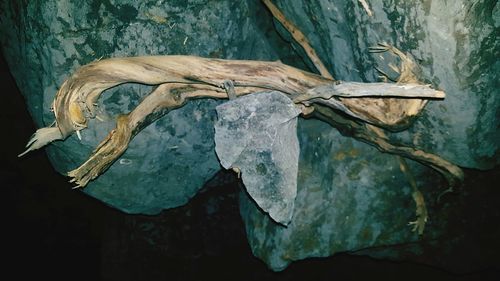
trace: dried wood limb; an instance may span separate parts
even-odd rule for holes
[[[209,85],[195,84],[166,83],[160,85],[154,90],[132,111],[129,114],[121,115],[117,118],[117,127],[100,143],[86,162],[68,174],[76,184],[76,188],[85,186],[89,181],[94,179],[101,174],[116,160],[124,153],[133,137],[139,133],[144,128],[171,110],[179,107],[185,104],[189,99],[205,97],[216,97],[223,98],[225,94],[223,90]],[[239,95],[246,94],[240,90]]]
[[[382,152],[388,153],[405,157],[421,163],[434,169],[444,176],[450,186],[455,186],[462,182],[464,176],[463,171],[459,167],[448,161],[436,155],[411,147],[400,145],[396,145],[391,143],[387,136],[383,137],[377,135],[369,131],[365,128],[366,124],[352,120],[337,113],[332,111],[332,109],[318,104],[314,104],[314,110],[311,116],[326,122],[339,129],[342,134],[375,146]]]
[[[281,11],[269,0],[261,0],[267,7],[270,11],[275,19],[279,21],[291,35],[294,39],[304,50],[322,76],[329,79],[334,79],[317,55],[315,51],[311,46],[305,35],[291,22],[287,19]]]
[[[175,83],[162,84],[153,91],[132,111],[128,114],[118,116],[116,128],[110,132],[108,136],[96,147],[89,159],[76,169],[67,173],[72,178],[71,182],[76,182],[76,188],[84,186],[91,180],[95,178],[102,173],[121,155],[125,152],[134,134],[140,131],[147,124],[156,119],[155,117],[163,115],[165,110],[179,106],[184,103],[184,99],[169,93],[172,88],[179,85]]]
[[[210,59],[191,56],[151,56],[141,57],[115,58],[97,61],[81,67],[69,78],[64,82],[56,95],[53,106],[56,119],[56,125],[59,130],[59,134],[54,129],[40,129],[32,138],[26,152],[39,148],[55,140],[64,139],[74,132],[87,128],[87,119],[95,117],[94,105],[102,92],[107,89],[123,83],[131,82],[155,85],[166,83],[202,84],[222,89],[225,81],[232,80],[239,93],[268,89],[276,90],[289,94],[291,98],[297,97],[316,87],[331,83],[340,83],[276,62]],[[358,103],[354,102],[339,108],[354,117],[376,125],[397,125],[410,117],[403,114],[387,115],[383,113],[386,107],[378,108],[377,102],[368,108],[361,98]],[[212,97],[219,98],[225,98],[222,93]],[[340,102],[344,104],[344,100],[355,100],[343,98]]]
[[[334,83],[322,85],[309,90],[304,94],[295,98],[294,102],[300,102],[316,98],[329,99],[333,97],[347,97],[351,98],[360,97],[388,97],[411,98],[445,98],[445,92],[437,90],[431,88],[430,85],[424,85],[412,83],[404,84],[380,83],[343,82],[338,84]]]
[[[432,89],[429,85],[409,84],[377,83],[341,82],[337,81],[336,83],[325,84],[311,89],[302,95],[295,97],[294,102],[308,105],[312,103],[319,103],[338,110],[368,123],[394,131],[398,131],[407,127],[420,112],[421,106],[403,109],[396,107],[401,104],[387,103],[383,102],[382,99],[372,97],[393,97],[397,96],[401,98],[407,99],[411,104],[415,99],[419,105],[422,98],[442,98],[446,95],[444,92]],[[347,97],[360,102],[358,107],[349,107],[345,105]],[[384,112],[371,110],[373,106],[380,103],[381,107],[387,110],[386,105],[394,105],[389,110]],[[353,99],[362,97],[374,103],[361,108],[362,99]],[[402,117],[402,113],[405,113],[405,118]],[[365,117],[370,115],[370,119]]]
[[[400,170],[405,174],[410,185],[412,189],[412,196],[416,205],[416,220],[408,223],[409,225],[413,225],[413,231],[417,231],[418,234],[421,235],[423,234],[428,218],[428,213],[425,202],[422,192],[418,189],[417,184],[412,172],[410,170],[408,165],[403,157],[397,156],[398,160],[400,164]]]

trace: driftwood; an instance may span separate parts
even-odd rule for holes
[[[396,131],[407,128],[424,107],[429,99],[441,99],[445,97],[445,92],[432,89],[429,85],[422,85],[416,76],[417,66],[411,57],[384,43],[371,49],[372,52],[390,52],[399,57],[401,61],[398,83],[364,83],[336,81],[323,64],[303,34],[268,0],[262,0],[274,16],[291,34],[302,47],[322,76],[307,72],[276,62],[210,59],[191,56],[162,56],[115,58],[93,62],[80,68],[64,82],[56,95],[53,105],[55,120],[54,126],[38,129],[27,145],[27,150],[20,155],[42,147],[55,140],[63,140],[75,132],[80,136],[79,131],[85,129],[89,118],[99,118],[96,114],[95,105],[101,93],[107,89],[127,82],[158,85],[134,110],[117,118],[117,127],[100,143],[86,162],[68,174],[77,187],[83,187],[101,174],[126,150],[131,139],[145,127],[171,110],[182,106],[191,99],[202,98],[232,98],[265,90],[275,90],[285,93],[297,104],[302,106],[303,114],[326,121],[342,133],[377,147],[380,151],[397,155],[402,169],[413,189],[413,196],[417,206],[417,220],[412,223],[421,235],[427,219],[427,212],[423,198],[403,157],[413,159],[438,171],[446,178],[451,187],[462,181],[463,174],[460,168],[438,156],[410,147],[392,144],[381,128]]]
[[[340,86],[341,82],[332,80],[288,66],[279,62],[273,62],[230,60],[210,59],[191,56],[150,56],[140,57],[114,58],[91,63],[80,68],[67,80],[63,83],[55,98],[53,106],[57,124],[63,139],[73,132],[78,131],[86,127],[86,119],[95,116],[94,104],[103,91],[120,84],[130,82],[154,85],[166,83],[201,84],[206,85],[204,92],[206,97],[223,98],[227,96],[223,91],[225,81],[229,80],[233,81],[237,95],[247,94],[253,91],[270,89],[280,91],[289,94],[291,98],[299,98],[301,102],[313,98],[339,95],[348,96],[347,91],[336,91]],[[331,103],[341,102],[346,113],[367,122],[390,128],[391,126],[404,121],[409,118],[408,109],[394,110],[386,110],[385,104],[374,103],[368,104],[359,99],[351,100],[344,98],[331,98]],[[372,93],[364,93],[364,96],[376,96],[383,92],[387,96],[400,96],[405,97],[418,88],[421,98],[444,98],[444,92],[433,90],[427,86],[417,85],[406,86],[404,85],[396,86],[386,83],[379,83],[373,86],[366,82],[367,87],[374,88],[381,87]],[[350,83],[346,85],[354,85],[359,93],[360,83]],[[336,85],[330,87],[325,87],[332,83]],[[387,112],[394,113],[387,117]],[[34,148],[38,148],[36,144],[32,144]]]
[[[235,94],[239,96],[269,89],[280,91],[309,105],[319,101],[343,106],[329,106],[335,109],[344,109],[345,113],[353,115],[353,119],[376,124],[385,122],[395,124],[411,117],[403,114],[380,120],[373,117],[380,115],[376,106],[359,109],[354,101],[349,105],[343,104],[347,100],[362,100],[362,98],[336,98],[336,90],[343,83],[328,79],[276,62],[246,61],[209,59],[189,56],[148,57],[116,58],[97,61],[82,67],[63,83],[54,100],[53,108],[56,118],[55,127],[43,128],[36,132],[24,153],[41,147],[55,140],[61,140],[87,127],[87,119],[95,117],[95,103],[104,90],[126,82],[149,84],[160,84],[135,110],[128,114],[118,117],[117,127],[96,149],[87,162],[69,173],[78,186],[83,186],[103,172],[124,152],[131,138],[143,128],[170,110],[181,106],[189,99],[206,97],[217,98],[227,98],[226,90],[223,86],[225,81],[229,80],[233,81]],[[387,96],[397,96],[402,92],[412,92],[416,87],[422,91],[422,97],[442,98],[445,94],[425,86],[418,87],[414,85],[409,86],[380,83],[381,89],[398,89],[393,93],[389,92]],[[309,99],[303,97],[311,93]],[[356,83],[354,87],[359,88],[360,84]]]

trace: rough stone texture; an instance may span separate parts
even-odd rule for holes
[[[263,22],[259,16],[263,9],[255,0],[243,1],[211,1],[207,0],[189,1],[98,1],[51,0],[47,1],[6,1],[1,4],[1,28],[0,37],[3,52],[37,126],[48,126],[54,119],[50,107],[58,87],[75,69],[96,59],[121,56],[172,54],[183,54],[236,59],[277,59],[279,50],[265,39],[266,34],[272,38],[273,34],[266,31],[271,27],[271,21]],[[85,192],[126,212],[151,214],[186,203],[197,191],[220,167],[214,152],[213,135],[214,108],[217,102],[209,100],[199,100],[169,114],[136,136],[126,153],[103,175],[88,185]],[[63,174],[84,162],[94,148],[114,126],[112,117],[119,113],[129,112],[151,88],[135,84],[135,86],[121,86],[104,94],[100,101],[101,110],[109,116],[105,122],[92,122],[90,128],[82,131],[83,141],[79,142],[75,136],[50,146],[48,153],[55,168]]]
[[[461,166],[473,168],[486,169],[491,168],[500,162],[498,147],[500,143],[500,135],[498,131],[500,100],[498,93],[500,77],[500,49],[498,45],[500,18],[500,5],[494,0],[470,1],[465,0],[449,1],[366,1],[370,6],[374,16],[369,16],[358,0],[348,0],[290,1],[278,0],[276,2],[283,11],[308,37],[314,47],[337,79],[355,81],[376,81],[377,74],[373,67],[376,63],[378,54],[370,54],[367,48],[381,42],[386,42],[414,56],[422,68],[422,77],[434,86],[445,91],[448,95],[444,101],[430,103],[415,124],[408,132],[396,134],[394,138],[437,154]],[[286,37],[286,31],[281,30]]]
[[[301,112],[290,99],[283,93],[273,91],[259,93],[238,98],[217,106],[218,121],[215,125],[215,134],[216,152],[223,167],[227,169],[232,168],[239,169],[246,190],[259,207],[277,222],[286,225],[291,221],[294,209],[294,202],[297,192],[297,181],[299,150],[299,145],[297,137],[297,117]]]
[[[293,220],[287,227],[279,226],[260,212],[243,192],[240,199],[241,213],[246,226],[248,239],[254,254],[265,262],[272,270],[283,270],[290,262],[310,257],[327,257],[337,252],[350,251],[364,248],[418,241],[418,235],[406,224],[415,219],[415,209],[410,187],[399,168],[399,163],[394,156],[380,153],[373,147],[342,136],[328,125],[316,120],[301,120],[298,131],[300,146],[298,189]],[[416,176],[430,172],[413,162],[411,166]],[[425,189],[427,195],[430,191]]]

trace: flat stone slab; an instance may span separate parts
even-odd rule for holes
[[[215,132],[216,152],[223,167],[227,169],[236,168],[241,172],[242,179],[248,193],[263,210],[269,214],[272,219],[282,224],[288,224],[292,217],[297,186],[299,147],[297,136],[297,117],[301,112],[289,98],[283,93],[273,91],[249,95],[238,98],[217,106],[218,121],[215,125]]]

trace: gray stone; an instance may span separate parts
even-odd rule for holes
[[[209,0],[187,1],[134,1],[130,0],[114,1],[49,0],[45,1],[2,1],[0,9],[0,39],[4,55],[20,89],[25,97],[28,108],[38,127],[47,126],[53,122],[54,116],[50,110],[52,101],[59,86],[78,67],[98,59],[123,56],[183,54],[236,59],[259,59],[276,60],[279,49],[266,39],[265,31],[272,28],[271,21],[264,22],[260,14],[264,7],[256,4],[257,0],[241,1],[215,1]],[[186,106],[172,112],[144,130],[134,138],[125,154],[102,175],[87,186],[84,192],[126,212],[153,214],[165,209],[185,204],[220,167],[214,152],[213,129],[216,101],[212,100],[193,101]],[[47,149],[49,157],[57,171],[64,174],[84,162],[94,148],[114,126],[113,116],[131,111],[152,88],[142,85],[123,85],[104,93],[99,102],[102,113],[107,116],[104,122],[91,121],[89,128],[82,131],[83,139],[81,143],[74,135],[63,142],[56,142]],[[277,36],[271,32],[267,34],[276,41]]]
[[[223,167],[227,169],[236,167],[241,173],[242,179],[248,193],[261,209],[276,221],[282,224],[288,224],[292,218],[297,187],[297,181],[299,150],[299,146],[296,132],[297,128],[297,117],[301,112],[295,105],[290,98],[279,92],[273,91],[258,93],[241,97],[217,106],[218,121],[215,125],[215,134],[216,152]]]
[[[342,136],[337,131],[321,121],[313,120],[300,120],[298,130],[300,149],[298,184],[298,192],[295,202],[295,210],[293,219],[287,227],[280,226],[263,214],[255,206],[245,193],[240,194],[240,210],[246,226],[248,240],[254,254],[265,262],[272,270],[279,271],[287,267],[291,262],[311,257],[325,257],[338,253],[371,247],[384,246],[418,241],[418,234],[413,232],[408,222],[415,220],[415,206],[411,194],[411,189],[399,167],[399,162],[395,156],[380,153],[373,147]],[[412,172],[418,177],[428,177],[427,182],[419,181],[419,185],[427,184],[430,188],[423,188],[424,195],[435,195],[430,187],[436,184],[434,174],[417,164],[411,163]],[[426,233],[426,237],[433,237],[433,233]]]

